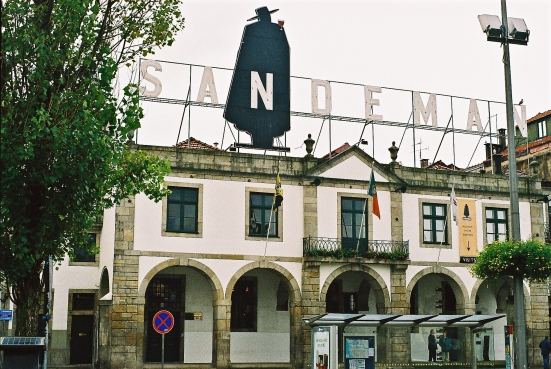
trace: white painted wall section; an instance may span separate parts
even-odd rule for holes
[[[166,260],[172,259],[168,257],[159,257],[139,256],[138,282],[138,286],[140,287],[146,275],[155,267]]]
[[[364,162],[356,156],[352,156],[342,162],[322,173],[319,177],[335,178],[357,180],[369,181],[370,179],[372,169]],[[375,170],[375,182],[387,182],[389,181]]]

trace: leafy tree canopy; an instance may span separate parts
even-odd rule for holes
[[[494,279],[504,276],[521,277],[532,282],[542,282],[551,277],[551,246],[545,244],[536,240],[519,241],[509,240],[507,241],[495,242],[487,246],[478,256],[475,263],[471,265],[471,272],[475,277],[483,279]]]
[[[171,45],[177,32],[183,29],[184,20],[177,0],[8,0],[0,2],[2,18],[1,99],[1,136],[0,283],[10,289],[12,299],[19,308],[17,316],[30,321],[16,321],[17,334],[32,334],[34,329],[35,301],[41,288],[40,276],[44,260],[51,255],[57,262],[76,246],[86,245],[86,231],[101,212],[128,196],[143,192],[156,202],[168,193],[163,178],[171,170],[167,161],[147,154],[126,144],[128,134],[138,128],[143,114],[139,104],[136,85],[127,85],[117,97],[116,78],[121,66],[130,66],[136,58],[153,52],[154,48]],[[34,310],[24,314],[25,309]]]

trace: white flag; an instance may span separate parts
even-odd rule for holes
[[[456,225],[457,227],[458,223],[458,208],[457,199],[455,193],[454,186],[452,183],[452,188],[450,196],[450,204],[452,212],[452,218]]]

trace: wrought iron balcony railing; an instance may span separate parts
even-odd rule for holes
[[[396,260],[405,260],[409,258],[409,241],[373,240],[369,241],[365,239],[343,239],[319,237],[307,237],[303,239],[303,252],[304,256],[327,256],[336,258],[349,257],[355,257],[376,258]]]

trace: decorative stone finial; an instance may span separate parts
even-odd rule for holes
[[[390,155],[392,160],[392,163],[396,163],[397,155],[399,148],[395,146],[395,141],[393,141],[392,144],[393,145],[389,148],[387,149],[390,151]]]
[[[312,155],[313,147],[315,142],[316,141],[311,138],[311,134],[308,134],[308,138],[304,141],[305,146],[306,144],[307,157],[314,156]]]

